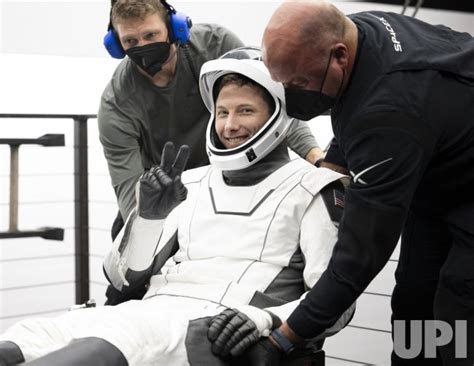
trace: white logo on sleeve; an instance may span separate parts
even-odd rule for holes
[[[394,158],[388,158],[373,165],[356,174],[352,171],[350,171],[350,173],[353,178],[353,182],[356,183],[366,184],[368,183],[361,179],[361,177],[362,175],[378,166],[379,166],[393,159]]]

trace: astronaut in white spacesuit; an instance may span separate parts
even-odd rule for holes
[[[207,62],[201,70],[200,87],[203,99],[211,114],[207,132],[207,148],[211,165],[183,172],[189,150],[182,146],[176,155],[173,144],[167,144],[162,155],[162,163],[143,175],[137,185],[137,207],[131,214],[104,262],[104,272],[113,286],[124,293],[147,289],[143,300],[128,301],[119,305],[76,310],[56,318],[27,320],[14,325],[0,339],[0,365],[3,356],[6,365],[12,365],[24,358],[33,365],[204,365],[226,365],[225,357],[238,356],[261,337],[266,337],[287,318],[326,268],[336,240],[338,215],[342,212],[343,190],[340,174],[324,168],[316,168],[301,158],[290,160],[284,137],[292,121],[285,113],[283,85],[273,81],[255,49],[244,48],[231,52],[220,59]],[[347,324],[353,312],[352,306],[325,335],[335,333]],[[240,327],[239,333],[235,329],[228,335],[227,323]]]

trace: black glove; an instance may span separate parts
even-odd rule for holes
[[[208,331],[208,338],[212,343],[212,352],[216,355],[222,357],[226,357],[230,355],[235,357],[240,355],[249,347],[258,342],[260,336],[256,324],[246,315],[236,309],[227,309],[222,312],[211,319]]]
[[[181,175],[186,165],[189,155],[189,148],[186,144],[181,146],[177,154],[173,142],[167,142],[164,147],[162,153],[160,166],[154,166],[142,175],[139,180],[138,199],[138,214],[142,217],[148,219],[163,219],[182,201],[186,199],[187,195],[187,190],[181,181]]]
[[[276,346],[272,344],[268,337],[261,338],[261,339],[246,351],[244,355],[244,361],[246,365],[255,366],[276,366],[280,365],[283,355],[283,354]]]

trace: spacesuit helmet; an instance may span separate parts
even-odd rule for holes
[[[256,47],[240,47],[224,54],[218,59],[205,62],[201,69],[199,84],[201,95],[205,105],[211,114],[206,133],[206,149],[211,164],[217,168],[224,170],[239,170],[244,169],[256,163],[271,152],[284,140],[293,119],[286,114],[284,89],[282,84],[274,81],[262,60],[261,50]],[[266,90],[274,101],[275,107],[269,118],[260,129],[250,138],[235,148],[226,149],[220,141],[215,128],[215,104],[217,96],[215,89],[222,77],[228,74],[240,74],[255,82]]]

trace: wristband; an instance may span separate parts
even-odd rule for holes
[[[281,331],[280,328],[275,328],[270,335],[274,341],[278,344],[281,349],[285,354],[289,354],[290,353],[294,350],[295,346]]]

